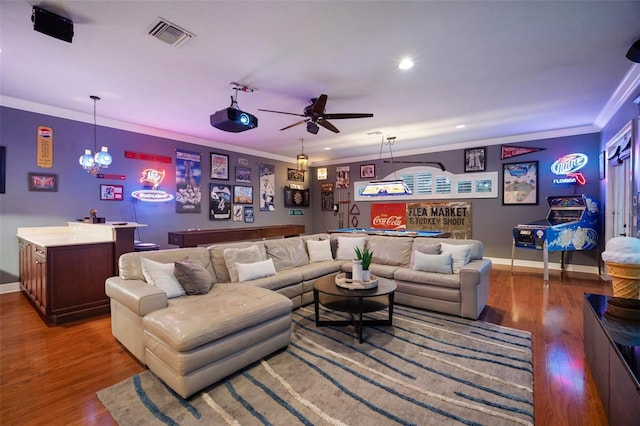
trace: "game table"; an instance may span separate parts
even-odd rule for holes
[[[441,231],[408,230],[402,229],[395,230],[395,229],[362,228],[361,228],[342,228],[326,231],[329,233],[365,233],[371,235],[396,236],[426,237],[439,238],[446,238],[450,237],[450,233]]]

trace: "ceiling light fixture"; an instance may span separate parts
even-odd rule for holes
[[[304,139],[300,137],[301,145],[301,153],[297,155],[297,171],[304,173],[307,169],[308,167],[308,161],[309,161],[308,157],[304,152]]]
[[[90,97],[94,102],[93,116],[94,120],[94,148],[93,152],[89,149],[85,149],[84,154],[79,159],[79,164],[89,173],[95,176],[103,168],[107,168],[112,162],[112,156],[110,155],[106,146],[101,146],[101,151],[97,151],[97,134],[96,111],[96,107],[97,101],[101,99],[97,96],[91,95]]]
[[[377,173],[376,176],[376,180],[370,181],[363,190],[361,195],[366,196],[391,196],[412,195],[412,192],[403,180],[397,178],[395,167],[393,160],[392,145],[394,144],[396,137],[387,137],[386,141],[383,135],[381,143],[381,147],[379,157],[379,161],[381,158],[382,152],[384,145],[388,145],[395,179],[391,180],[377,180]]]
[[[414,63],[411,59],[407,58],[405,58],[401,60],[398,66],[399,69],[402,70],[407,70],[413,68],[414,64]]]

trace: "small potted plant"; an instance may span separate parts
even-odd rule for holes
[[[355,247],[356,256],[359,261],[360,259],[362,269],[361,280],[367,282],[365,281],[370,281],[371,274],[369,269],[372,259],[373,253],[366,247],[361,250],[359,247]]]

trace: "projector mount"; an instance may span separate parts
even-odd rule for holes
[[[233,92],[235,93],[231,95],[231,103],[230,108],[239,109],[237,102],[237,98],[238,92],[239,90],[245,92],[254,92],[254,89],[248,86],[239,84],[240,83],[235,82],[231,82]]]

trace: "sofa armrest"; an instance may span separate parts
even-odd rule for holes
[[[142,317],[151,312],[168,306],[167,294],[159,288],[140,280],[126,280],[119,277],[109,277],[105,283],[105,290],[107,296],[117,301],[138,315]]]
[[[460,269],[461,309],[460,315],[466,318],[477,319],[488,302],[489,282],[491,269],[492,265],[490,259],[484,259],[480,260],[474,260]]]
[[[468,288],[476,286],[486,279],[487,279],[491,270],[491,261],[488,259],[484,259],[480,260],[473,260],[460,269],[460,280],[461,288]]]

